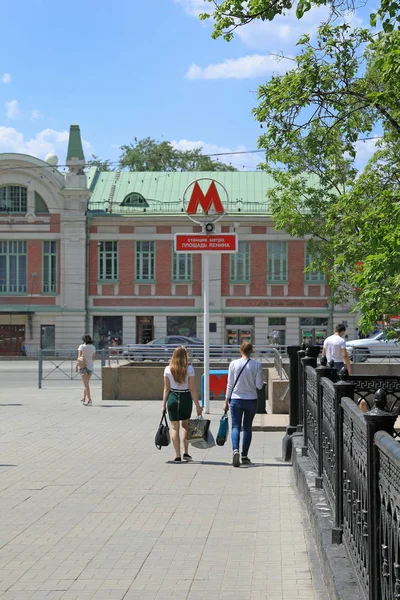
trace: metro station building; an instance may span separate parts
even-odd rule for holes
[[[310,260],[306,240],[293,238],[274,227],[265,193],[274,183],[267,174],[260,172],[101,172],[96,167],[86,171],[79,129],[75,124],[70,131],[66,174],[56,168],[57,158],[51,155],[44,161],[21,154],[0,154],[0,354],[17,354],[24,338],[30,355],[40,348],[75,348],[85,332],[91,333],[98,348],[107,347],[113,337],[124,343],[142,343],[167,335],[187,335],[203,338],[202,257],[198,254],[177,254],[174,250],[174,234],[179,233],[199,233],[202,228],[187,217],[182,204],[183,191],[194,180],[207,177],[220,182],[228,192],[226,215],[216,225],[215,232],[235,232],[238,236],[238,252],[234,254],[213,254],[210,259],[210,344],[237,344],[249,339],[258,346],[269,343],[296,344],[302,341],[321,342],[328,332],[331,322],[347,321],[349,338],[355,337],[355,317],[348,306],[331,306],[324,274],[303,272]]]

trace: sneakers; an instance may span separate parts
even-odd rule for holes
[[[193,460],[191,456],[187,453],[185,453],[184,452],[183,457],[184,460],[189,462]]]
[[[182,460],[180,456],[178,457],[176,457],[173,462],[180,463],[178,462],[182,462]]]
[[[244,464],[251,464],[251,460],[246,456],[243,456],[243,454],[241,460],[243,465]]]
[[[233,455],[233,459],[232,463],[234,467],[239,467],[240,465],[240,455],[238,450],[234,450]]]

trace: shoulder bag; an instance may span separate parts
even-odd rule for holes
[[[244,365],[237,376],[233,386],[229,397],[228,400],[229,404],[231,401],[231,397],[235,388],[242,373],[245,368],[250,361],[250,358],[249,358]]]

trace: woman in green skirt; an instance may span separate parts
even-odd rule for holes
[[[176,455],[174,462],[181,462],[180,427],[180,423],[182,426],[183,460],[189,461],[193,459],[188,452],[188,444],[187,435],[188,421],[191,417],[193,400],[196,406],[196,412],[199,417],[202,413],[202,408],[199,402],[198,396],[194,380],[195,373],[192,365],[188,365],[188,357],[186,348],[182,346],[175,348],[169,364],[165,369],[164,374],[164,387],[162,407],[163,414],[168,408],[168,414],[171,425],[171,430],[172,439]]]

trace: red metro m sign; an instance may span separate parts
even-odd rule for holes
[[[183,194],[183,207],[189,218],[202,225],[206,222],[216,222],[224,216],[225,210],[222,199],[227,203],[228,195],[225,188],[222,184],[215,180],[207,178],[201,178],[188,185]]]

